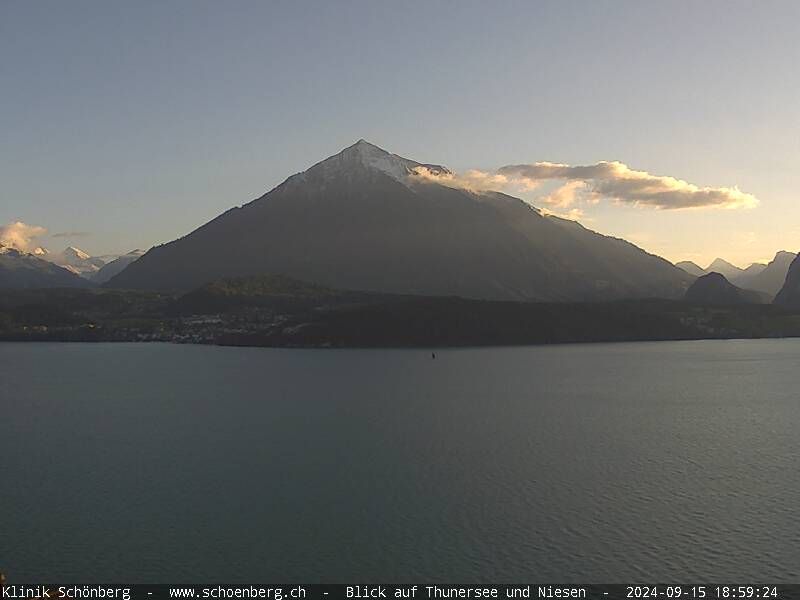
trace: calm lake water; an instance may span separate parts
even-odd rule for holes
[[[424,350],[270,350],[148,344],[0,344],[0,568],[12,583],[60,580],[70,582],[543,582],[711,582],[800,582],[800,340],[776,340],[578,345],[551,347],[439,350],[435,360]]]

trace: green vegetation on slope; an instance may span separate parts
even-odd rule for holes
[[[284,347],[369,347],[507,345],[613,341],[748,338],[800,336],[800,309],[769,305],[714,305],[662,300],[635,300],[597,303],[541,303],[484,301],[450,297],[403,296],[334,290],[281,276],[221,280],[180,296],[151,292],[96,289],[19,290],[0,296],[0,340],[122,341],[162,341]]]

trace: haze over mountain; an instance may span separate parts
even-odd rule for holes
[[[715,272],[723,274],[729,282],[740,288],[761,292],[774,297],[784,284],[789,267],[796,255],[795,253],[784,251],[778,251],[772,261],[767,264],[759,263],[753,263],[743,269],[734,265],[723,259],[717,258],[705,269],[693,262],[687,261],[676,263],[676,266],[693,275],[700,277],[709,273]]]
[[[293,177],[253,202],[228,211],[184,237],[151,250],[107,283],[113,287],[153,289],[189,289],[224,277],[281,274],[336,288],[426,295],[455,295],[471,298],[531,300],[595,300],[643,297],[681,298],[693,278],[664,259],[645,252],[626,241],[597,234],[574,222],[544,215],[520,199],[496,192],[478,192],[450,187],[436,181],[436,174],[448,175],[447,168],[398,157],[362,140]]]
[[[707,271],[695,263],[691,261],[683,261],[675,264],[675,266],[682,269],[691,275],[698,277],[707,274]]]
[[[105,260],[99,257],[94,257],[82,250],[73,246],[65,248],[61,253],[51,253],[46,251],[45,259],[66,269],[76,274],[90,279],[100,268],[106,264]]]
[[[762,272],[766,269],[767,265],[763,263],[752,263],[747,267],[743,269],[740,277],[750,277],[755,276]]]
[[[750,290],[745,290],[738,287],[729,282],[724,275],[716,272],[711,272],[696,279],[685,294],[685,300],[695,304],[729,305],[754,303],[760,304],[769,302],[769,298],[764,294]]]
[[[771,261],[764,267],[754,272],[749,268],[733,281],[738,287],[760,291],[768,294],[774,297],[780,290],[785,282],[790,266],[797,255],[795,253],[784,251],[778,251],[772,261]]]
[[[706,267],[705,272],[708,273],[719,273],[725,276],[725,279],[732,280],[740,276],[744,273],[744,270],[721,258],[716,258],[711,264]]]
[[[0,242],[0,288],[7,289],[70,287],[87,287],[89,283],[75,274],[59,266],[45,260],[31,253],[26,253],[8,246]]]
[[[92,274],[90,278],[94,282],[100,284],[107,282],[113,277],[124,270],[130,264],[145,254],[144,250],[137,249],[109,261]]]
[[[800,254],[793,259],[788,271],[785,282],[781,289],[775,298],[774,303],[780,305],[791,307],[800,307]]]

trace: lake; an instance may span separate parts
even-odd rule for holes
[[[438,350],[434,361],[429,350],[289,350],[155,344],[0,344],[0,569],[12,582],[277,582],[328,583],[407,582],[795,582],[800,580],[800,339],[575,345],[543,347]]]

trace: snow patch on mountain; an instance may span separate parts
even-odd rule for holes
[[[410,177],[416,173],[416,169],[423,167],[433,173],[452,174],[447,168],[440,165],[425,164],[390,153],[365,140],[362,139],[338,153],[316,164],[306,171],[294,177],[305,180],[309,177],[320,176],[324,179],[338,175],[351,173],[355,170],[366,169],[379,171],[403,183],[407,183]]]
[[[48,253],[42,257],[51,262],[85,278],[89,278],[106,264],[106,260],[99,257],[93,257],[86,252],[74,246],[70,246],[59,253]]]
[[[62,252],[62,256],[65,261],[78,262],[86,261],[90,259],[91,255],[80,249],[73,246],[69,246]]]

